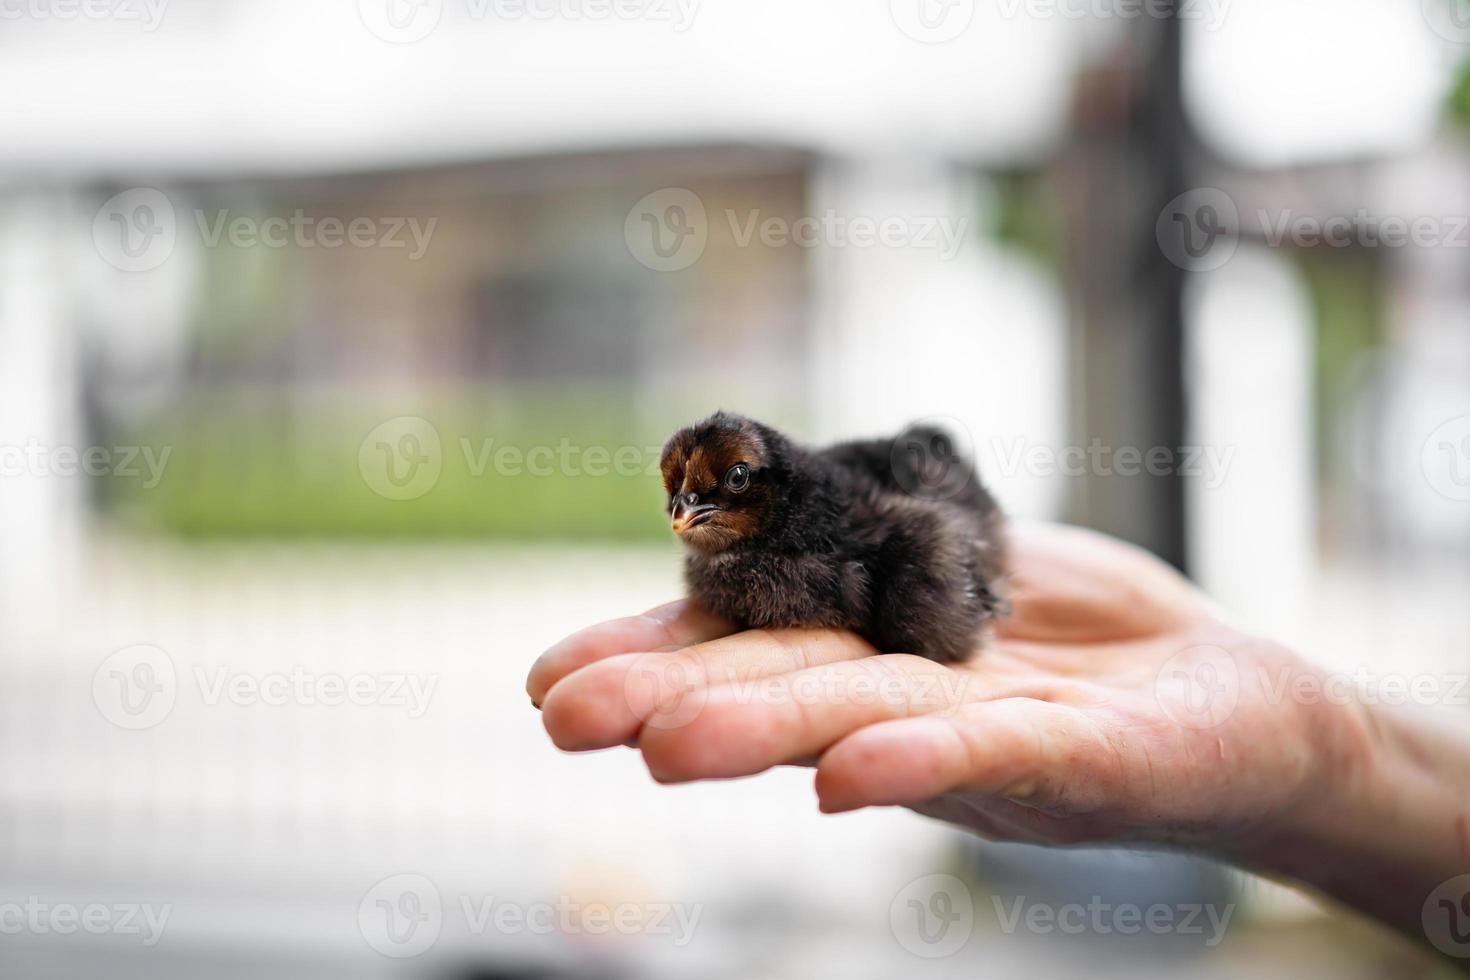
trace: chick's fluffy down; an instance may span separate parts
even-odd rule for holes
[[[1004,569],[1003,516],[968,462],[953,454],[948,436],[937,429],[909,429],[895,438],[845,443],[822,450],[804,449],[766,425],[722,412],[675,434],[665,447],[662,463],[671,516],[699,510],[701,524],[680,534],[689,547],[685,577],[691,597],[713,611],[747,627],[835,627],[857,631],[882,652],[909,652],[942,662],[962,660],[977,651],[984,626],[1002,610],[998,585]],[[748,479],[725,480],[737,465],[748,470]]]

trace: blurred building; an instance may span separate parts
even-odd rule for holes
[[[1181,132],[1151,131],[1147,78],[1161,53],[1158,25],[1017,4],[950,3],[938,22],[905,2],[647,4],[645,18],[515,15],[515,5],[173,1],[122,17],[68,16],[54,3],[0,23],[0,342],[0,443],[19,464],[0,487],[0,884],[5,891],[169,903],[177,916],[160,951],[47,941],[15,944],[0,973],[459,975],[482,963],[654,976],[891,975],[918,962],[889,940],[889,903],[917,876],[942,871],[1053,896],[1237,896],[1247,910],[1221,951],[1023,941],[992,931],[931,972],[1223,972],[1249,961],[1391,976],[1398,955],[1298,900],[1174,861],[972,850],[942,827],[886,812],[819,820],[803,773],[664,792],[625,753],[570,760],[549,749],[520,691],[529,658],[577,625],[652,605],[679,589],[648,461],[673,425],[718,407],[741,409],[816,439],[876,433],[934,415],[964,434],[1012,514],[1079,521],[1155,542],[1167,517],[1148,494],[1178,492],[1190,573],[1240,616],[1335,666],[1452,676],[1470,672],[1470,645],[1459,612],[1470,581],[1468,247],[1447,232],[1427,246],[1374,247],[1360,229],[1428,216],[1445,232],[1470,211],[1470,157],[1455,88],[1468,43],[1428,0],[1202,4],[1182,32]],[[461,911],[494,893],[520,903],[678,901],[710,916],[691,949],[575,935],[485,937]],[[296,671],[417,677],[436,686],[428,710],[222,703],[207,696],[220,676],[285,677]],[[1209,267],[1172,270],[1153,246],[1160,143],[1194,186],[1221,192],[1235,211]],[[403,873],[431,879],[450,913],[433,957],[401,963],[376,955],[356,915],[379,882]],[[100,711],[97,689],[138,645],[162,651],[178,695],[167,717],[133,731]],[[1091,447],[1201,451],[1203,471],[1158,481],[1064,461]],[[434,436],[433,485],[400,495],[368,478],[365,452],[427,457]],[[63,475],[57,450],[153,450],[137,475]],[[494,452],[575,449],[581,472],[505,472]],[[635,472],[587,474],[587,449],[632,450]],[[1351,218],[1343,246],[1273,231]],[[1165,278],[1182,288],[1172,322],[1154,287]],[[1180,358],[1136,325],[1173,328]]]

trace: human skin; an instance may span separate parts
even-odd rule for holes
[[[947,666],[904,654],[879,655],[854,634],[827,630],[739,631],[685,601],[585,629],[549,649],[533,666],[526,686],[555,745],[569,752],[635,746],[655,779],[664,783],[748,776],[782,764],[816,766],[816,795],[824,813],[896,804],[964,827],[988,839],[1054,844],[1119,843],[1187,848],[1308,885],[1423,940],[1425,900],[1446,880],[1470,872],[1470,731],[1349,698],[1323,697],[1327,676],[1279,643],[1239,630],[1181,576],[1145,552],[1093,532],[1052,525],[1020,525],[1011,530],[1011,613],[970,662]]]

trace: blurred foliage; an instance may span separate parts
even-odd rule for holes
[[[1386,295],[1381,256],[1370,249],[1315,248],[1294,250],[1294,255],[1311,297],[1315,330],[1315,376],[1318,472],[1330,481],[1333,476],[1327,469],[1335,462],[1341,463],[1341,432],[1336,430],[1345,408],[1354,399],[1357,367],[1364,355],[1385,344]]]
[[[256,386],[197,390],[169,423],[128,436],[138,444],[170,449],[163,481],[150,490],[135,479],[112,479],[105,496],[110,513],[126,527],[198,538],[225,536],[455,536],[531,540],[643,541],[668,537],[656,456],[666,432],[637,432],[630,392],[599,392],[587,386],[522,386],[435,392],[410,404],[394,400],[392,411],[377,410],[372,393],[333,391],[273,398]],[[415,499],[391,500],[374,491],[358,459],[365,440],[384,420],[411,414],[430,420],[440,435],[442,471],[431,489]],[[541,446],[533,468],[524,454]],[[620,449],[624,465],[612,465]]]
[[[1062,227],[1048,175],[1045,171],[1029,170],[999,173],[993,179],[997,202],[993,234],[998,242],[1018,249],[1038,259],[1047,267],[1053,269],[1062,269],[1063,251]]]
[[[1461,64],[1455,83],[1450,92],[1447,102],[1447,110],[1450,117],[1463,131],[1470,133],[1470,58]]]

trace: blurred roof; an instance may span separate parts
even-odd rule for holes
[[[1279,167],[1410,152],[1429,140],[1437,127],[1456,69],[1470,51],[1470,30],[1449,31],[1435,12],[1457,0],[1188,0],[1185,5],[1203,9],[1213,5],[1221,11],[1217,27],[1205,18],[1185,34],[1185,96],[1193,121],[1207,143],[1230,160],[1251,167]]]
[[[645,19],[534,19],[516,10],[576,10],[589,0],[416,0],[305,3],[294,0],[131,0],[143,12],[148,3],[167,4],[155,31],[142,21],[15,20],[0,35],[0,84],[11,94],[0,108],[0,165],[94,172],[159,167],[186,173],[360,169],[438,161],[668,143],[767,141],[833,152],[924,153],[988,161],[1016,159],[1043,151],[1063,126],[1075,25],[1054,19],[1038,22],[980,3],[963,35],[939,45],[905,35],[884,0],[812,4],[763,0],[631,0],[650,11]],[[432,31],[413,43],[394,43],[388,4],[438,20]]]
[[[1001,165],[1039,158],[1064,134],[1073,68],[1129,27],[1124,0],[333,0],[15,0],[0,19],[1,169],[47,175],[322,173],[627,147],[766,142],[835,154],[916,155]],[[1213,147],[1239,164],[1264,167],[1409,151],[1432,135],[1454,66],[1470,48],[1434,19],[1434,0],[1189,0],[1185,5],[1186,95],[1198,129]],[[78,16],[95,3],[109,16]]]

